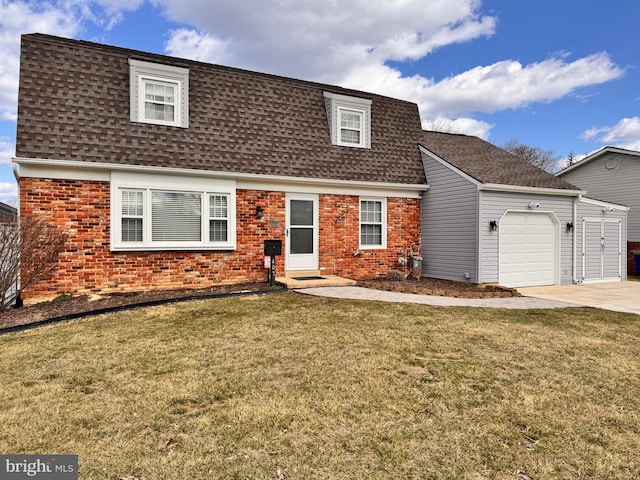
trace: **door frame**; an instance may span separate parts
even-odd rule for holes
[[[319,270],[319,194],[295,193],[286,193],[285,210],[286,223],[285,230],[285,271],[315,271]],[[291,228],[290,216],[291,212],[290,203],[291,200],[313,201],[313,253],[309,254],[291,254],[290,236]]]

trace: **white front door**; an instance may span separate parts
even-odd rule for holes
[[[318,270],[318,195],[312,194],[287,194],[286,199],[286,251],[285,266],[286,270]]]

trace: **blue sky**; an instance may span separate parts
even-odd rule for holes
[[[605,3],[588,0],[303,0],[125,0],[0,0],[0,149],[0,201],[15,202],[16,187],[10,162],[15,153],[15,128],[20,34],[41,32],[323,82],[384,94],[418,103],[425,127],[435,125],[482,137],[499,146],[512,139],[553,151],[562,158],[572,152],[578,159],[606,145],[640,150],[640,35],[636,20],[640,17],[639,0],[611,0]]]

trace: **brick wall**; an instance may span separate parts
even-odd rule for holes
[[[403,269],[396,261],[406,249],[412,248],[416,253],[420,252],[420,200],[413,199],[387,198],[387,249],[359,249],[359,196],[320,195],[320,268],[326,273],[335,274],[354,279],[369,279],[386,276],[388,270]]]
[[[284,242],[283,231],[285,224],[285,192],[237,190],[237,249],[233,251],[110,252],[110,187],[108,182],[21,178],[20,183],[20,206],[23,215],[43,215],[67,231],[69,236],[66,250],[60,255],[57,273],[49,280],[30,287],[23,292],[24,299],[51,297],[64,293],[83,294],[182,288],[202,288],[215,285],[266,280],[263,258],[263,243],[265,239],[280,239]],[[391,269],[399,268],[397,261],[401,251],[412,247],[419,252],[419,200],[388,198],[388,249],[358,251],[359,209],[359,196],[320,195],[320,266],[323,272],[359,279],[383,276]],[[256,219],[256,205],[264,207],[264,219]],[[284,271],[284,258],[279,256],[277,264],[278,275]]]

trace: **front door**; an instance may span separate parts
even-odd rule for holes
[[[318,195],[310,194],[287,194],[286,200],[287,204],[286,211],[286,257],[285,262],[286,270],[318,270]]]

